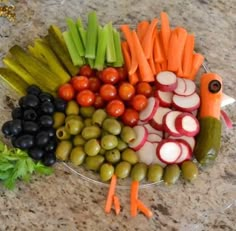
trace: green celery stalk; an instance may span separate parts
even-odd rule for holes
[[[78,18],[76,24],[77,28],[81,28],[80,27],[84,29],[84,26],[82,21],[81,18]]]
[[[82,66],[84,63],[82,57],[80,57],[80,56],[76,51],[75,45],[73,41],[72,37],[70,33],[70,31],[65,31],[64,33],[63,31],[63,36],[67,46],[69,52],[73,63],[76,66]]]
[[[112,64],[114,67],[118,67],[122,66],[124,62],[123,57],[121,46],[120,34],[119,33],[116,29],[113,29],[113,35],[114,43],[116,54],[116,61]]]
[[[106,53],[107,46],[108,34],[108,29],[107,25],[103,27],[105,28],[99,27],[98,34],[98,43],[96,55],[95,61],[94,68],[98,70],[102,70],[104,68]]]
[[[77,27],[82,41],[84,47],[86,47],[86,40],[87,32],[84,28],[80,27]]]
[[[79,33],[77,29],[77,27],[73,20],[70,18],[68,18],[66,19],[67,25],[71,34],[71,36],[75,45],[76,49],[80,56],[84,56],[85,55],[85,51],[80,37]]]
[[[92,12],[88,14],[88,22],[87,33],[86,40],[85,57],[88,58],[95,59],[96,55],[97,40],[98,34],[98,21],[97,17],[96,12]]]
[[[116,62],[116,52],[114,42],[113,33],[113,29],[112,24],[111,22],[107,24],[108,30],[108,39],[107,43],[106,58],[107,63],[112,63]]]

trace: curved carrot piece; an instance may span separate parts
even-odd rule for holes
[[[118,215],[120,212],[120,203],[119,198],[115,195],[114,194],[113,198],[115,210],[116,215]]]
[[[157,29],[154,33],[154,46],[153,50],[154,54],[154,61],[158,63],[161,63],[165,61],[166,60],[162,45],[161,44],[160,37],[160,33],[158,33]]]
[[[161,39],[163,46],[166,58],[167,58],[168,54],[169,42],[171,35],[171,31],[169,23],[168,15],[164,12],[161,12],[160,16],[161,20],[161,32],[160,30]]]
[[[171,45],[169,45],[168,54],[168,70],[173,71],[177,71],[178,69],[177,61],[176,63],[175,60],[176,49],[178,49],[178,37],[176,31],[174,31],[176,30],[172,31],[169,44]]]
[[[220,113],[221,106],[222,94],[222,78],[218,75],[214,73],[205,73],[207,74],[203,74],[200,80],[200,97],[201,101],[200,112],[200,118],[206,117],[210,116],[220,120],[221,111]],[[214,84],[210,86],[214,89],[216,87],[217,89],[219,85],[221,86],[218,92],[212,93],[209,89],[211,81],[215,81],[213,80],[217,81],[212,83]],[[215,86],[213,85],[216,84]]]
[[[107,199],[105,207],[105,212],[108,213],[112,210],[111,209],[113,201],[113,197],[115,193],[115,190],[117,179],[116,175],[113,175],[111,179],[110,185],[107,197]]]
[[[137,34],[140,41],[142,41],[143,38],[149,26],[149,22],[144,20],[144,21],[139,22],[137,26]]]
[[[131,192],[130,196],[131,204],[131,216],[133,217],[137,215],[137,208],[138,208],[137,204],[138,196],[138,192],[139,182],[137,181],[132,181],[131,186]]]
[[[140,200],[137,200],[137,204],[138,208],[146,217],[151,218],[153,215],[152,211],[145,206]]]
[[[197,73],[199,69],[203,63],[204,59],[204,56],[198,53],[194,53],[196,54],[193,54],[193,61],[191,75],[190,73],[189,79],[194,80]]]
[[[155,62],[155,66],[156,72],[157,74],[162,71],[161,69],[161,65],[159,63]]]

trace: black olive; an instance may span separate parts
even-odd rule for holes
[[[29,95],[24,96],[22,100],[22,107],[25,108],[34,108],[38,107],[39,103],[39,101],[38,97],[32,94],[27,94]]]
[[[37,118],[37,114],[35,110],[33,109],[28,109],[24,111],[23,116],[24,120],[35,121]]]
[[[221,85],[220,81],[216,80],[212,80],[212,82],[211,80],[208,86],[208,90],[212,93],[218,93],[221,89]]]
[[[33,84],[34,85],[30,85],[26,90],[28,94],[32,94],[37,96],[42,92],[40,88],[37,86]]]
[[[53,125],[53,120],[52,116],[48,115],[42,115],[39,119],[40,125],[43,127],[52,127]]]
[[[23,149],[28,149],[34,146],[34,137],[32,135],[26,134],[24,135],[22,135],[16,138],[15,142],[14,140],[15,147]]]
[[[25,96],[24,96],[20,98],[18,102],[19,106],[22,108],[23,108],[23,104]]]
[[[23,130],[25,133],[36,134],[34,133],[38,132],[39,128],[39,125],[36,123],[32,121],[24,121],[23,126]]]
[[[55,137],[56,133],[54,128],[48,128],[46,131],[48,134],[50,138]]]
[[[41,102],[46,102],[44,101],[53,102],[54,97],[49,93],[45,92],[41,92],[43,93],[39,94],[39,98]]]
[[[56,140],[53,139],[49,140],[49,141],[44,148],[44,149],[46,152],[50,152],[54,151],[57,145],[57,144]]]
[[[56,157],[54,153],[52,152],[48,152],[50,153],[45,154],[42,159],[43,164],[46,166],[50,166],[56,163]]]
[[[13,136],[12,131],[12,121],[8,121],[6,122],[2,125],[2,129],[1,129],[3,134],[6,136]]]
[[[41,131],[36,135],[35,140],[35,145],[40,146],[38,147],[43,147],[48,143],[49,139],[48,133],[45,131]]]
[[[63,112],[65,112],[66,107],[67,103],[67,102],[62,99],[58,98],[57,97],[54,101],[54,103],[56,111]]]
[[[22,108],[18,107],[17,107],[13,109],[11,114],[13,119],[22,119],[23,113],[23,112]]]
[[[54,104],[52,102],[46,101],[42,103],[40,107],[41,111],[41,113],[46,114],[51,114],[49,115],[53,114],[54,110],[55,112]]]
[[[15,136],[19,135],[22,131],[22,124],[21,120],[17,119],[9,121],[8,121],[3,124],[2,129],[3,134],[7,136]]]
[[[31,148],[28,152],[29,155],[32,159],[37,160],[41,160],[45,153],[46,152],[42,149],[37,147],[32,147],[34,148]]]

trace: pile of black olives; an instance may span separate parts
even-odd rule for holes
[[[12,120],[5,122],[2,127],[2,131],[5,136],[11,139],[12,145],[17,148],[27,151],[29,155],[35,160],[41,160],[44,164],[48,166],[53,165],[56,161],[55,150],[57,145],[57,141],[55,131],[53,127],[54,122],[53,119],[53,114],[55,111],[64,112],[66,107],[66,103],[63,99],[54,98],[50,93],[44,92],[37,86],[32,85],[27,88],[27,94],[19,99],[19,106],[15,107],[12,112]]]

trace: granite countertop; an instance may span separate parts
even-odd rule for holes
[[[8,191],[0,185],[0,230],[42,230],[46,231],[61,230],[65,231],[84,230],[170,230],[190,231],[223,230],[235,230],[236,218],[236,155],[235,150],[236,136],[235,132],[236,112],[236,104],[225,108],[234,123],[233,129],[227,130],[225,126],[222,135],[222,145],[220,153],[214,165],[201,170],[198,179],[192,183],[185,183],[180,181],[175,185],[170,187],[160,186],[140,190],[139,195],[146,205],[150,207],[155,215],[149,220],[141,214],[134,218],[129,217],[129,190],[116,190],[121,201],[122,209],[120,215],[116,216],[113,212],[107,215],[103,212],[107,190],[108,189],[85,181],[59,163],[55,167],[55,174],[48,177],[39,177],[35,176],[30,184],[18,183],[15,191]],[[170,1],[152,0],[144,1],[126,0],[114,1],[90,0],[86,1],[78,0],[51,0],[35,1],[25,0],[11,1],[16,7],[16,23],[11,23],[0,17],[0,57],[2,58],[10,47],[15,44],[26,46],[35,38],[46,33],[48,26],[53,23],[65,28],[65,17],[70,16],[75,18],[79,16],[85,19],[89,11],[96,10],[101,22],[105,23],[111,20],[116,24],[127,23],[134,24],[143,19],[151,19],[159,16],[160,11],[164,10],[169,14],[172,25],[181,25],[195,33],[197,50],[206,56],[210,69],[223,77],[224,83],[224,92],[236,99],[236,42],[236,7],[235,0],[222,1],[204,0],[194,0],[186,1],[182,0]],[[1,124],[9,118],[11,107],[19,97],[5,85],[0,82],[0,120]]]

